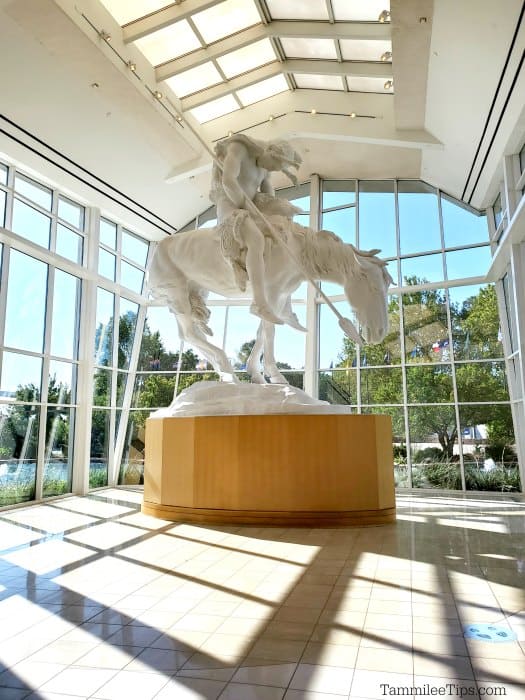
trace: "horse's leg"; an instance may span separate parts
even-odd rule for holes
[[[260,367],[260,362],[263,349],[264,335],[263,321],[261,321],[258,328],[255,343],[249,356],[246,365],[246,370],[250,377],[251,383],[265,384],[266,381]]]
[[[242,228],[242,235],[246,248],[246,254],[245,265],[252,288],[253,302],[250,307],[250,312],[258,316],[264,321],[268,321],[275,324],[282,324],[283,322],[272,310],[268,302],[265,289],[265,273],[264,256],[266,240],[264,235],[250,218],[246,218],[244,226]]]
[[[275,329],[274,325],[264,321],[264,352],[263,356],[264,370],[264,375],[268,377],[271,384],[287,384],[289,383],[286,378],[282,375],[277,366],[274,353],[274,347]]]
[[[179,327],[180,333],[184,340],[201,350],[205,356],[211,363],[222,381],[233,383],[239,382],[224,351],[208,341],[205,335],[196,325],[191,315],[177,312],[174,312],[176,316]]]
[[[293,311],[291,300],[291,295],[288,295],[285,302],[283,309],[280,314],[284,322],[291,327],[302,332],[307,332],[306,327],[302,326],[297,316]]]

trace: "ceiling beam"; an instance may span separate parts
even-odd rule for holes
[[[172,4],[148,15],[128,23],[122,27],[123,37],[125,43],[135,41],[147,35],[164,28],[181,20],[186,19],[192,15],[216,5],[224,0],[185,0],[185,2],[178,4]]]
[[[181,99],[182,110],[187,111],[210,101],[232,93],[237,90],[254,84],[260,81],[283,73],[332,75],[388,78],[392,76],[392,68],[390,64],[370,62],[362,62],[323,60],[290,59],[283,62],[274,62],[265,66],[255,69],[228,81],[203,90],[187,97]]]

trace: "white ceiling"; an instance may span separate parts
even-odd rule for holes
[[[236,130],[263,139],[288,138],[303,155],[302,180],[314,172],[328,178],[420,177],[479,207],[488,205],[495,194],[502,155],[518,145],[524,134],[525,79],[517,68],[525,43],[525,30],[518,31],[512,53],[508,53],[521,8],[520,0],[505,0],[505,12],[490,0],[391,0],[391,22],[378,23],[378,10],[389,6],[382,0],[184,0],[178,3],[161,0],[0,0],[2,112],[10,121],[1,126],[10,136],[0,134],[0,150],[26,167],[42,172],[42,164],[34,150],[49,157],[46,168],[50,180],[99,204],[104,211],[152,237],[181,226],[209,205],[210,151],[217,140]],[[215,100],[233,105],[235,112],[207,120]],[[155,31],[177,37],[160,45]],[[145,10],[154,13],[129,25]],[[383,50],[390,50],[393,58],[381,61]],[[394,89],[383,87],[393,77]],[[134,73],[125,63],[136,64]]]

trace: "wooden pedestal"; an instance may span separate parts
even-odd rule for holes
[[[389,416],[375,415],[253,415],[148,419],[146,425],[146,447],[143,512],[170,520],[193,522],[301,526],[379,525],[395,521],[395,505],[391,421]]]

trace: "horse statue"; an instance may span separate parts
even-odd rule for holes
[[[282,240],[266,238],[264,251],[267,299],[273,311],[288,325],[304,331],[292,310],[291,296],[304,280],[321,280],[340,284],[350,305],[354,309],[364,342],[380,343],[388,331],[387,292],[392,280],[384,262],[376,256],[378,250],[362,251],[344,242],[331,231],[318,231],[302,226],[283,215],[271,215],[269,219]],[[215,369],[222,381],[238,382],[226,353],[206,339],[213,334],[207,324],[210,314],[206,301],[209,291],[230,298],[252,298],[249,279],[244,292],[239,289],[238,272],[223,253],[221,229],[217,227],[179,233],[165,239],[158,244],[148,270],[148,286],[153,298],[167,305],[176,318],[181,339],[199,349]],[[274,355],[274,323],[261,319],[253,351],[248,360],[246,369],[253,383],[266,383],[265,375],[273,383],[288,383],[277,367]],[[263,358],[263,373],[259,365],[262,354]]]

